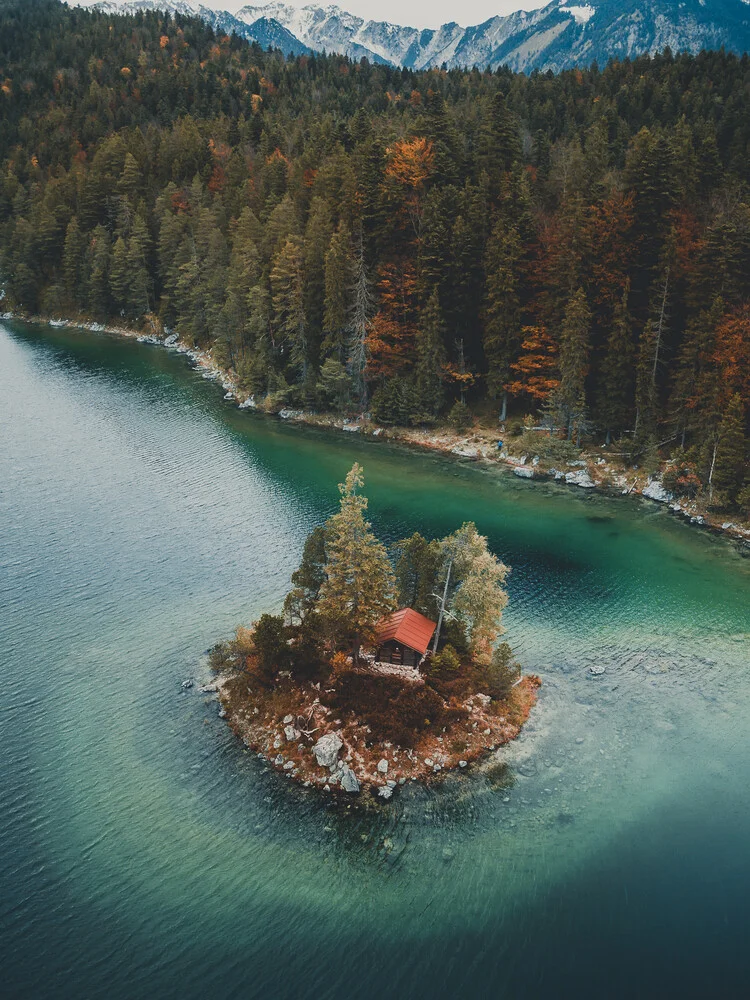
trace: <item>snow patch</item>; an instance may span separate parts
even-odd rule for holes
[[[585,24],[593,17],[596,12],[596,8],[588,4],[581,6],[560,6],[560,11],[571,14],[578,24]]]

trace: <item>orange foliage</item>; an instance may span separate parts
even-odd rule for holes
[[[727,404],[732,395],[739,393],[743,399],[750,399],[750,304],[745,304],[722,318],[715,331],[715,339],[714,360],[720,372],[720,398],[723,405]]]
[[[637,242],[632,231],[634,218],[632,191],[625,195],[620,192],[616,192],[600,204],[591,206],[586,227],[588,231],[585,238],[592,249],[591,271],[592,281],[592,302],[598,305],[612,306],[621,299],[633,258],[637,248]]]
[[[413,358],[416,338],[416,277],[413,264],[409,262],[398,264],[386,264],[380,270],[380,279],[377,286],[379,291],[381,308],[373,320],[368,333],[367,344],[369,359],[367,369],[368,378],[390,377],[402,371]]]
[[[544,326],[523,327],[522,334],[521,356],[511,366],[516,378],[505,387],[513,394],[525,394],[538,401],[544,401],[559,384],[557,373],[557,346]]]
[[[386,155],[390,158],[385,173],[387,178],[415,191],[421,188],[432,172],[434,165],[434,154],[432,142],[424,137],[408,140],[400,140],[386,150]]]
[[[218,162],[214,167],[211,178],[209,180],[207,189],[213,193],[221,192],[224,188],[226,184],[226,176],[223,168]]]
[[[262,96],[258,94],[252,94],[250,99],[251,101],[251,109],[253,114],[257,114],[260,110],[263,100]]]
[[[166,35],[161,35],[159,40],[160,48],[164,49],[168,46],[169,42],[169,37]]]

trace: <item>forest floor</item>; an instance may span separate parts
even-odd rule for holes
[[[390,741],[373,736],[371,728],[354,712],[340,712],[326,703],[335,692],[336,679],[317,683],[299,682],[288,676],[269,689],[257,684],[246,670],[224,674],[219,681],[219,697],[228,723],[245,744],[278,771],[306,787],[316,787],[327,792],[366,791],[381,799],[389,799],[398,787],[412,781],[431,782],[442,779],[447,772],[464,768],[517,737],[537,699],[538,677],[525,675],[502,702],[492,702],[487,695],[477,694],[451,699],[455,719],[447,726],[414,733],[411,748],[401,748]],[[328,766],[322,766],[312,749],[323,736],[333,741],[334,753]],[[343,779],[346,773],[354,774],[357,787]],[[424,684],[422,677],[402,684]]]
[[[545,457],[550,440],[547,430],[527,428],[525,434],[507,434],[494,415],[479,417],[469,429],[457,431],[447,426],[432,428],[383,427],[364,417],[348,419],[337,414],[282,407],[270,414],[288,422],[368,436],[495,466],[506,465],[521,479],[546,481],[553,479],[577,488],[602,490],[612,495],[637,495],[667,505],[672,512],[690,523],[731,537],[743,551],[750,549],[750,522],[738,514],[711,510],[699,499],[674,498],[661,487],[661,475],[670,463],[663,460],[660,470],[651,474],[639,467],[630,465],[614,444],[610,448],[588,444],[566,461]],[[18,319],[123,336],[170,348],[188,356],[205,378],[217,381],[225,389],[225,398],[234,402],[242,409],[269,412],[239,388],[235,372],[220,367],[210,352],[194,348],[180,340],[176,333],[165,338],[155,322],[136,329],[129,326],[5,313],[0,319]]]

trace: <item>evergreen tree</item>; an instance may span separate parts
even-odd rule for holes
[[[323,327],[325,338],[323,342],[323,353],[333,355],[340,363],[346,361],[351,319],[351,293],[354,276],[350,245],[351,236],[346,226],[339,226],[338,230],[332,234],[325,260],[325,293]]]
[[[287,353],[290,364],[299,370],[304,378],[307,372],[308,360],[308,335],[307,318],[304,306],[304,275],[303,246],[300,237],[289,237],[276,258],[270,277],[274,315],[274,326],[282,354]]]
[[[356,662],[361,644],[373,640],[377,623],[384,615],[393,610],[395,584],[392,569],[384,546],[377,540],[365,515],[368,504],[367,498],[357,492],[364,484],[362,469],[356,462],[339,488],[341,495],[340,510],[329,519],[326,525],[326,578],[320,590],[318,609],[335,644],[349,643]]]
[[[629,288],[627,286],[615,308],[611,328],[600,370],[600,390],[597,408],[597,420],[606,433],[606,443],[609,444],[612,432],[619,433],[632,427],[634,404],[633,362],[635,350],[632,332],[632,319],[628,311]]]
[[[712,497],[722,503],[735,504],[743,487],[746,465],[745,407],[739,393],[731,397],[718,429],[712,467],[709,481]]]
[[[417,338],[417,360],[415,370],[415,410],[427,417],[435,417],[440,413],[444,403],[444,389],[445,367],[447,360],[445,345],[445,325],[443,321],[437,289],[434,289],[421,314]]]
[[[484,350],[488,366],[487,385],[491,395],[495,398],[500,395],[502,399],[500,420],[504,422],[507,415],[508,385],[511,380],[511,366],[519,352],[521,340],[521,309],[519,293],[519,266],[522,254],[522,248],[516,228],[507,228],[501,220],[494,227],[487,245],[485,260],[486,284],[484,314]]]

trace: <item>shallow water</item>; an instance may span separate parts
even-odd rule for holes
[[[750,563],[723,540],[692,530],[646,500],[613,500],[341,435],[324,435],[235,410],[178,355],[128,341],[66,330],[0,325],[0,846],[0,992],[13,997],[629,997],[749,996],[748,909],[750,821]],[[543,676],[540,700],[522,737],[485,769],[428,790],[409,788],[378,812],[315,798],[265,770],[217,718],[216,703],[179,685],[186,676],[207,676],[202,651],[241,623],[280,603],[308,532],[334,509],[339,480],[355,458],[364,465],[373,523],[391,540],[417,529],[437,536],[472,518],[511,569],[507,632],[526,669]]]

